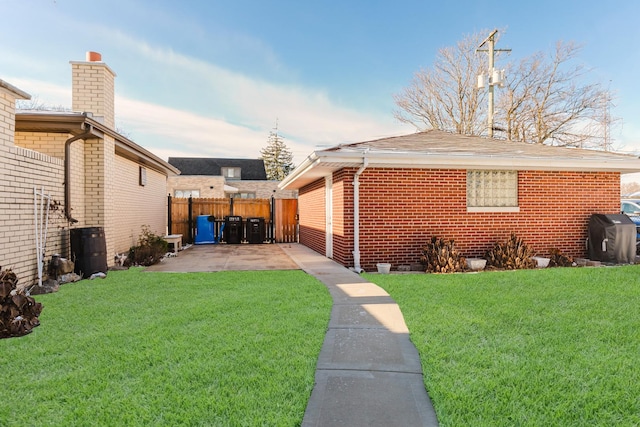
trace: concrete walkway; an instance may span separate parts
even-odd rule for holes
[[[301,269],[317,278],[326,285],[333,299],[333,306],[328,329],[319,357],[315,379],[316,383],[307,407],[302,425],[308,427],[351,426],[404,426],[437,426],[438,422],[431,402],[424,386],[420,361],[416,348],[409,339],[409,332],[397,304],[383,289],[327,258],[302,245],[296,244],[279,244],[281,248]]]

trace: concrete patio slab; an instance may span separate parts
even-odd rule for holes
[[[177,257],[170,257],[159,263],[146,268],[146,271],[167,272],[205,272],[259,270],[296,270],[300,267],[276,244],[242,244],[236,245],[226,244],[195,245],[178,253]]]

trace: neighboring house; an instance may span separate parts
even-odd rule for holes
[[[114,253],[127,251],[138,239],[143,225],[148,225],[154,233],[165,234],[167,219],[166,181],[168,176],[178,174],[177,169],[114,130],[114,73],[101,59],[100,55],[90,52],[86,61],[72,61],[72,112],[30,111],[15,111],[15,99],[29,99],[27,94],[0,81],[0,115],[4,116],[0,123],[0,178],[3,184],[0,188],[0,266],[14,269],[23,287],[34,282],[37,272],[34,223],[34,188],[51,195],[55,207],[50,210],[45,262],[55,253],[69,257],[69,229],[84,227],[104,227],[108,265],[113,265]]]
[[[180,171],[180,176],[169,177],[167,185],[168,193],[174,197],[215,198],[269,198],[273,195],[277,198],[296,198],[296,191],[283,191],[278,189],[279,181],[267,180],[263,159],[239,159],[184,157],[169,157],[168,162]]]
[[[539,254],[546,255],[553,247],[573,257],[586,257],[587,222],[592,213],[620,213],[620,174],[640,171],[640,160],[635,156],[587,150],[536,145],[452,134],[440,131],[429,131],[409,135],[344,145],[314,152],[279,185],[282,189],[299,190],[300,242],[345,266],[374,270],[376,263],[387,262],[393,265],[416,263],[419,259],[421,247],[433,236],[455,240],[457,248],[467,257],[481,257],[496,242],[505,240],[512,233],[516,233]]]

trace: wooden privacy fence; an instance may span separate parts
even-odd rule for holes
[[[168,234],[182,234],[184,242],[193,243],[196,235],[197,219],[200,215],[213,217],[214,229],[214,235],[220,239],[222,226],[227,216],[241,216],[244,222],[249,218],[263,218],[265,226],[265,242],[286,243],[298,242],[297,208],[298,210],[297,199],[244,199],[222,198],[175,198],[168,195]],[[242,240],[247,240],[244,234]]]

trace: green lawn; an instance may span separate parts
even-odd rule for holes
[[[299,271],[195,273],[191,274],[147,273],[139,269],[109,272],[107,279],[66,284],[56,293],[36,297],[44,306],[39,327],[25,337],[0,340],[0,367],[3,388],[0,401],[0,426],[68,426],[81,425],[132,426],[139,425],[292,426],[300,424],[313,386],[316,362],[325,334],[331,309],[331,298],[322,283]]]
[[[573,268],[444,275],[367,275],[368,279],[386,289],[400,306],[422,361],[426,385],[442,426],[640,426],[640,265],[610,268]]]

